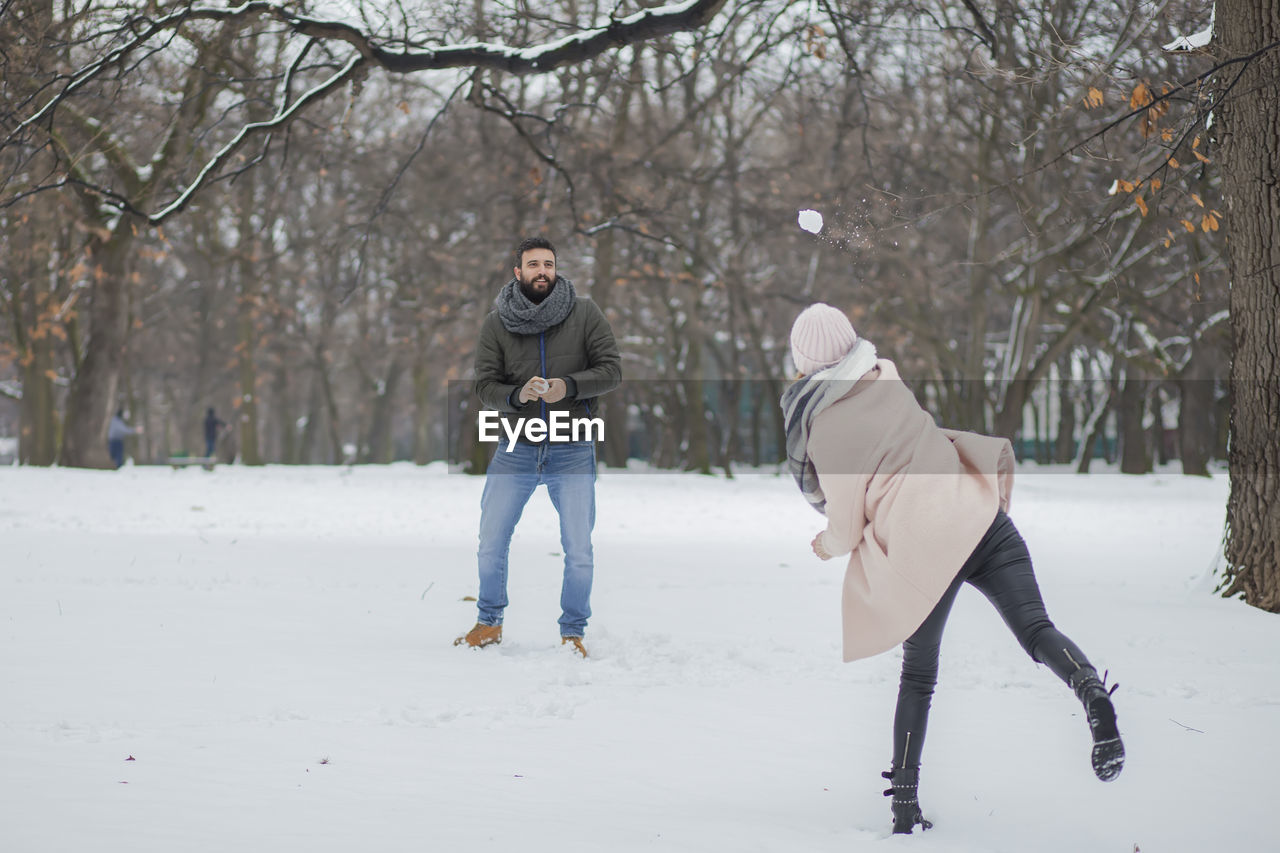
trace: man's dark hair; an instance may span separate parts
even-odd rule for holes
[[[515,264],[517,268],[522,267],[523,263],[523,254],[528,251],[534,249],[545,249],[551,251],[554,257],[557,251],[548,239],[541,237],[529,237],[522,240],[517,247],[515,251]]]

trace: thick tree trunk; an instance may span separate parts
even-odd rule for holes
[[[1280,434],[1280,177],[1280,86],[1280,52],[1272,49],[1242,65],[1227,66],[1219,75],[1220,96],[1215,98],[1215,126],[1227,216],[1232,343],[1230,443],[1228,459],[1231,485],[1228,505],[1226,554],[1222,591],[1225,596],[1243,595],[1246,602],[1270,612],[1280,612],[1280,444],[1275,437]],[[1280,39],[1280,7],[1272,0],[1218,0],[1214,46],[1220,59],[1247,56]]]
[[[1180,397],[1178,419],[1178,442],[1183,474],[1195,476],[1209,476],[1208,464],[1213,448],[1213,422],[1214,388],[1212,379],[1206,370],[1198,342],[1193,342],[1191,356],[1177,383]]]
[[[1059,377],[1055,388],[1058,396],[1059,414],[1056,439],[1054,445],[1054,462],[1060,464],[1070,464],[1075,457],[1077,420],[1076,384],[1071,377],[1071,358],[1063,358],[1059,364]]]
[[[68,398],[60,462],[67,467],[98,468],[113,468],[107,449],[107,427],[116,405],[127,339],[127,267],[134,239],[135,223],[124,221],[106,241],[93,240],[89,260],[95,280],[89,303],[89,335],[83,359],[77,367]]]
[[[1152,470],[1152,459],[1148,441],[1148,434],[1144,424],[1147,412],[1147,395],[1149,383],[1140,377],[1136,369],[1131,365],[1125,368],[1125,377],[1121,386],[1116,408],[1121,449],[1120,472],[1126,474],[1147,474]]]
[[[1031,383],[1023,378],[1014,378],[1006,384],[1002,397],[1000,406],[994,418],[993,433],[1014,442],[1016,447],[1022,431],[1032,388]]]
[[[25,358],[27,362],[23,371],[22,397],[20,407],[19,458],[22,465],[52,466],[57,458],[57,420],[53,382],[51,378],[54,366],[52,337],[45,334],[31,337]]]

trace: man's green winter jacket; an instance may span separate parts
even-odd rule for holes
[[[617,387],[621,380],[620,355],[611,328],[599,307],[589,299],[579,297],[565,320],[540,334],[524,335],[513,334],[505,328],[495,309],[487,315],[481,328],[475,356],[476,391],[483,407],[513,417],[544,417],[543,402],[537,399],[523,405],[518,403],[518,390],[533,376],[564,379],[568,388],[567,397],[553,404],[546,404],[546,418],[555,410],[567,410],[572,418],[599,416],[596,398]]]

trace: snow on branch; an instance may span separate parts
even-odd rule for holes
[[[196,192],[229,161],[245,140],[256,133],[281,127],[288,123],[309,104],[320,99],[343,84],[362,61],[360,56],[352,56],[347,65],[328,79],[301,96],[291,104],[282,103],[274,116],[270,120],[245,124],[235,136],[227,143],[206,163],[197,176],[170,204],[146,218],[153,224],[158,224],[187,206]]]
[[[354,47],[365,61],[397,74],[454,68],[492,68],[519,75],[549,72],[561,66],[583,62],[612,49],[705,26],[721,9],[727,0],[688,0],[646,10],[571,35],[541,46],[522,48],[486,43],[394,50],[384,46],[352,24],[339,20],[315,18],[294,13],[285,5],[261,0],[251,1],[225,8],[192,5],[158,18],[139,16],[124,23],[119,30],[135,33],[128,41],[78,71],[57,94],[17,126],[20,131],[36,123],[65,99],[109,69],[120,66],[126,58],[166,31],[177,30],[194,21],[223,21],[265,18],[277,21],[299,35],[322,41],[343,41]]]
[[[481,43],[397,50],[386,47],[357,27],[340,20],[314,18],[295,13],[286,5],[264,0],[252,0],[229,8],[193,6],[152,22],[148,29],[170,29],[195,20],[221,21],[259,17],[275,20],[297,34],[320,40],[348,42],[368,62],[395,73],[407,73],[454,68],[491,68],[518,75],[543,73],[565,65],[580,63],[612,49],[680,32],[698,29],[709,23],[725,4],[726,0],[686,0],[638,12],[539,46],[520,48],[499,44]]]
[[[1163,46],[1163,50],[1167,52],[1190,52],[1200,50],[1208,46],[1212,38],[1216,13],[1216,4],[1211,10],[1210,22],[1206,28],[1201,31],[1190,36],[1180,36]]]
[[[285,127],[306,107],[321,100],[348,81],[357,81],[371,66],[401,74],[444,69],[494,69],[517,75],[545,73],[564,66],[578,64],[625,46],[706,26],[724,6],[727,0],[683,0],[621,17],[540,45],[520,48],[491,42],[430,47],[408,47],[404,40],[380,39],[342,19],[312,17],[295,12],[291,5],[263,0],[250,0],[233,6],[184,5],[162,16],[135,16],[121,22],[116,31],[129,34],[126,40],[63,80],[63,86],[15,127],[10,137],[51,120],[54,113],[72,95],[114,69],[123,68],[134,53],[159,49],[152,42],[198,22],[237,23],[265,19],[279,24],[309,42],[286,75],[281,100],[272,119],[246,124],[208,160],[195,178],[168,204],[151,214],[134,208],[132,202],[97,187],[98,194],[113,197],[113,203],[157,224],[184,209],[198,191],[217,175],[250,137]],[[318,42],[345,43],[355,50],[340,68],[321,84],[294,98],[291,91],[295,71],[310,45]],[[142,181],[141,170],[132,171]]]

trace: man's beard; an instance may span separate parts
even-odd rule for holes
[[[544,291],[534,290],[533,283],[537,278],[547,278],[540,274],[527,281],[522,277],[519,278],[519,286],[521,291],[529,301],[535,304],[539,304],[547,298],[555,287],[555,278],[548,278],[548,288]]]

